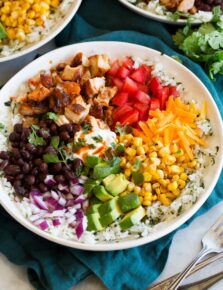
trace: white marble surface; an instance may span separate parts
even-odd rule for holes
[[[168,260],[164,270],[161,274],[157,281],[164,279],[184,269],[185,267],[201,249],[201,239],[204,234],[217,218],[221,214],[223,214],[223,201],[211,210],[209,212],[193,221],[191,225],[185,229],[178,232],[174,238],[171,246]],[[33,290],[33,288],[30,284],[27,278],[26,269],[17,266],[9,262],[4,256],[0,254],[0,290]],[[26,56],[6,63],[0,63],[0,86],[4,83],[14,74],[20,69],[32,60],[37,53],[41,54],[51,50],[56,46],[51,42],[47,45],[46,45],[37,51]],[[106,289],[96,276],[89,277],[78,285],[73,287],[72,290],[104,290]],[[198,280],[207,276],[218,272],[223,269],[223,261],[220,261],[213,264],[207,268],[197,273],[192,277],[188,278],[186,282],[190,282]],[[223,289],[223,280],[211,288],[209,290],[219,290]]]

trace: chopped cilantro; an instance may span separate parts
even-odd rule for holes
[[[134,170],[137,171],[141,168],[142,164],[141,160],[137,159],[134,164],[133,167]]]
[[[132,132],[132,127],[128,125],[126,125],[122,126],[122,127],[117,124],[116,124],[115,128],[115,132],[120,134],[121,136]]]
[[[44,162],[49,163],[57,163],[61,162],[57,155],[50,153],[46,153],[48,154],[44,154],[43,157]]]
[[[74,141],[74,149],[78,151],[80,148],[86,146],[86,140],[83,138],[78,138],[78,141]]]
[[[12,102],[13,101],[8,101],[4,102],[4,105],[10,107]]]
[[[58,148],[60,142],[60,140],[59,136],[53,136],[51,139],[51,144],[55,149],[59,149]]]
[[[51,119],[49,120],[57,121],[59,117],[58,115],[53,112],[49,112],[45,114],[46,119]]]
[[[144,178],[143,174],[137,171],[132,173],[133,180],[136,185],[141,186],[144,182]]]
[[[176,154],[181,154],[182,151],[179,149],[176,151]]]
[[[43,138],[44,137],[39,137],[37,134],[36,130],[40,129],[38,128],[40,127],[36,125],[32,125],[31,128],[32,129],[32,133],[29,135],[28,140],[29,143],[34,145],[37,146],[41,146],[45,144],[45,142]]]
[[[86,134],[92,130],[92,128],[91,124],[87,123],[85,123],[82,128],[82,132],[85,134]]]
[[[88,144],[88,145],[91,149],[95,149],[97,147],[93,144]]]
[[[93,136],[92,139],[97,143],[99,143],[103,141],[103,138],[99,135],[95,136]]]
[[[0,130],[5,128],[4,124],[2,123],[0,123]]]

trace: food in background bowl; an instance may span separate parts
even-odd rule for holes
[[[17,95],[11,97],[10,102],[6,104],[11,112],[14,126],[12,130],[6,131],[5,124],[1,124],[1,138],[4,142],[5,150],[0,152],[2,176],[1,182],[25,217],[37,227],[44,231],[66,239],[77,240],[84,243],[105,243],[138,238],[148,236],[155,225],[175,218],[191,207],[205,190],[204,171],[210,168],[215,161],[219,148],[209,148],[209,139],[212,134],[212,124],[206,115],[207,101],[199,105],[193,98],[185,99],[182,84],[177,83],[163,71],[162,65],[150,60],[144,60],[127,56],[114,60],[103,54],[87,56],[79,51],[69,63],[59,63],[48,71],[44,71],[28,80]]]

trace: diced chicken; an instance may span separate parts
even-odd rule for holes
[[[92,76],[93,77],[98,76],[102,76],[110,69],[110,65],[108,56],[103,54],[101,55],[94,55],[88,58],[89,62],[90,69]]]
[[[28,101],[27,94],[23,95],[20,95],[15,98],[15,102],[20,103],[26,103]]]
[[[71,99],[74,99],[72,98],[80,94],[80,91],[81,89],[79,84],[75,82],[70,82],[66,81],[68,82],[64,82],[63,81],[62,86],[67,94],[68,94]]]
[[[85,82],[85,90],[86,94],[88,97],[92,97],[97,94],[98,94],[101,89],[105,86],[105,78],[103,77],[94,77],[96,78],[89,79],[89,80]]]
[[[179,5],[178,4],[177,10],[181,12],[187,12],[191,9],[193,8],[195,1],[196,0],[182,0]]]
[[[106,123],[110,126],[112,126],[113,122],[113,118],[114,108],[113,106],[109,106],[104,112],[105,118]]]
[[[29,92],[27,96],[28,100],[38,102],[40,102],[47,98],[51,93],[51,91],[47,88],[41,85],[38,86],[40,87],[38,87],[34,90],[30,92]]]
[[[40,78],[41,84],[45,87],[49,89],[49,88],[53,87],[53,79],[51,75],[45,74],[40,74]]]
[[[189,11],[189,13],[193,15],[194,14],[196,14],[198,10],[197,9],[194,5]]]
[[[87,80],[91,79],[92,75],[91,77],[91,73],[89,69],[90,68],[84,68],[83,73],[80,80],[80,85],[83,85]]]
[[[31,90],[33,90],[37,88],[39,86],[40,82],[40,76],[38,76],[40,75],[36,76],[28,80],[28,84]]]
[[[81,96],[77,96],[72,102],[72,103],[65,108],[65,115],[72,123],[76,123],[77,124],[82,122],[87,116],[89,113],[90,107],[89,103],[88,105],[86,104]]]
[[[88,116],[85,121],[91,124],[91,126],[95,132],[98,129],[109,129],[108,125],[102,120],[98,119],[96,119],[96,118],[92,116]]]
[[[55,88],[53,93],[49,100],[49,105],[50,109],[51,109],[56,112],[61,114],[62,112],[63,114],[64,107],[68,105],[70,103],[70,99],[68,95],[65,91],[63,87],[62,87],[60,83],[56,88]]]
[[[104,114],[102,105],[100,103],[94,102],[94,104],[92,104],[89,114],[94,117],[98,119],[103,119]]]
[[[68,119],[67,119],[65,115],[59,115],[57,119],[56,121],[55,119],[55,123],[59,126],[61,126],[65,124],[69,124],[70,123]]]
[[[117,92],[117,87],[105,87],[101,89],[96,99],[98,103],[99,103],[103,106],[109,106],[109,103],[110,101],[114,96]]]
[[[76,67],[72,67],[68,65],[67,64],[63,71],[61,75],[62,79],[65,81],[76,81],[80,79],[82,75],[83,71],[83,67],[84,66],[80,65]]]
[[[167,9],[171,10],[176,9],[180,2],[180,0],[160,0],[160,4],[165,6]]]
[[[25,103],[20,105],[18,110],[20,114],[26,116],[30,116],[34,115],[43,114],[47,112],[48,112],[48,108],[45,104],[39,103],[35,103],[29,104],[30,103]]]
[[[23,127],[28,128],[32,127],[31,126],[31,125],[38,124],[38,118],[28,117],[24,117],[22,120]]]
[[[88,58],[81,52],[80,52],[76,54],[71,62],[71,67],[76,67],[83,64],[84,66],[88,66],[89,64]]]

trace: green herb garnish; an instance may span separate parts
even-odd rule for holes
[[[52,112],[49,112],[45,114],[45,118],[48,119],[55,121],[57,121],[59,117],[56,113]]]
[[[4,124],[2,123],[0,123],[0,130],[5,128]]]
[[[141,168],[142,164],[141,160],[137,159],[134,164],[133,167],[134,170],[137,171]]]
[[[29,143],[34,145],[37,146],[41,146],[45,144],[45,142],[43,138],[44,137],[39,137],[37,134],[36,130],[40,129],[38,128],[40,127],[36,125],[32,125],[31,127],[32,133],[29,135],[28,140]]]
[[[83,138],[78,138],[78,141],[74,141],[74,149],[78,151],[80,148],[86,146],[86,140]]]
[[[103,141],[103,138],[99,135],[95,136],[93,136],[92,139],[97,143],[99,143]]]
[[[7,33],[5,29],[5,28],[1,22],[0,23],[0,40],[3,39],[7,38]]]
[[[12,102],[13,101],[8,101],[4,102],[4,105],[10,107]]]
[[[91,124],[87,123],[85,123],[82,128],[82,132],[85,134],[86,134],[92,130],[92,128]]]
[[[123,135],[125,135],[132,132],[132,127],[128,125],[126,125],[122,126],[122,127],[117,124],[116,124],[115,128],[115,132],[118,133],[122,136]]]
[[[47,153],[43,155],[43,158],[44,162],[49,163],[57,163],[61,162],[57,155],[51,153]]]
[[[144,182],[144,178],[143,174],[137,171],[136,171],[132,173],[133,180],[136,185],[141,186]]]
[[[51,139],[51,143],[50,143],[55,149],[59,149],[58,148],[60,142],[60,140],[59,136],[53,136]]]

